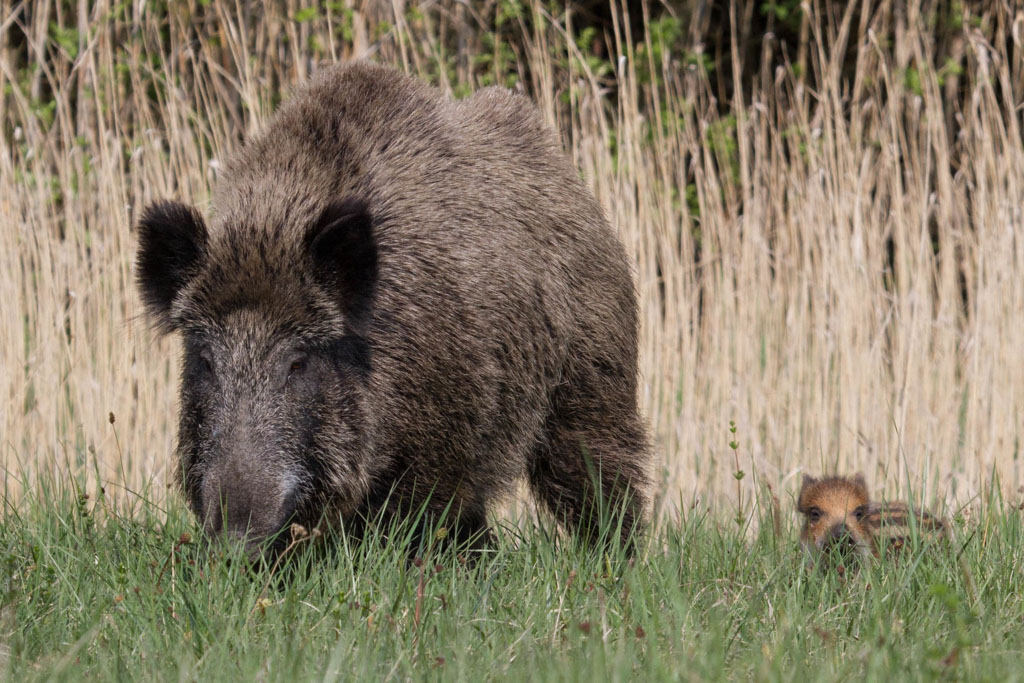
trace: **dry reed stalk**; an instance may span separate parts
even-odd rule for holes
[[[642,54],[620,16],[607,43],[612,74],[595,74],[571,39],[572,15],[552,16],[535,0],[522,20],[518,72],[549,121],[562,129],[570,152],[617,227],[635,264],[642,310],[643,402],[656,437],[668,503],[703,496],[735,506],[733,468],[721,425],[733,419],[756,472],[738,492],[751,499],[758,478],[786,491],[798,471],[866,471],[872,489],[894,495],[911,484],[920,496],[954,504],[972,500],[995,472],[1006,488],[1024,484],[1019,455],[1024,435],[1024,217],[1024,150],[1017,111],[1023,67],[1012,17],[1002,17],[994,43],[967,26],[960,37],[968,66],[956,81],[970,95],[953,131],[935,70],[920,70],[920,94],[907,92],[906,65],[930,63],[926,20],[912,12],[895,26],[892,11],[809,19],[799,53],[821,84],[812,94],[801,77],[765,71],[722,119],[710,75],[675,58],[656,63],[649,25]],[[221,158],[267,118],[279,94],[316,68],[310,41],[319,40],[321,58],[365,56],[401,65],[462,92],[476,85],[470,50],[482,49],[474,6],[455,2],[425,3],[420,15],[394,16],[392,3],[348,2],[352,12],[294,22],[294,14],[313,3],[268,4],[260,21],[243,18],[231,0],[215,0],[207,10],[187,1],[162,18],[138,2],[117,10],[97,1],[90,17],[58,17],[60,5],[38,2],[30,15],[4,1],[0,37],[0,87],[13,86],[0,101],[0,426],[9,495],[45,472],[89,474],[94,457],[102,480],[135,491],[150,481],[159,500],[169,481],[176,406],[177,344],[146,331],[132,282],[133,222],[144,203],[161,196],[205,204]],[[855,44],[857,76],[851,89],[842,86],[835,44]],[[47,37],[50,23],[79,28],[77,49],[62,47]],[[38,107],[47,92],[56,93],[52,125],[44,125]],[[25,72],[12,56],[16,41],[41,68]],[[118,415],[120,452],[105,422],[110,411]],[[455,53],[440,33],[451,29],[459,35]],[[872,37],[895,33],[893,48]]]

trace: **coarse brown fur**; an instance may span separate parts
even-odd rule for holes
[[[626,253],[594,199],[529,100],[502,89],[488,87],[467,100],[452,101],[434,89],[388,67],[359,62],[325,68],[281,107],[265,131],[236,153],[216,187],[209,227],[194,209],[166,201],[148,207],[139,224],[138,282],[146,306],[160,328],[183,334],[184,349],[178,452],[183,491],[208,530],[265,539],[291,520],[305,524],[411,514],[425,504],[432,519],[449,512],[460,540],[484,534],[487,508],[525,476],[536,498],[572,529],[593,537],[600,507],[618,516],[624,540],[641,520],[647,499],[648,444],[637,406],[637,304]]]
[[[805,476],[798,497],[798,511],[805,517],[801,533],[801,545],[813,557],[849,554],[851,551],[878,556],[882,551],[891,552],[902,548],[911,536],[916,535],[925,540],[947,536],[948,528],[943,520],[925,511],[915,510],[903,502],[877,503],[870,500],[863,475],[859,474],[852,477],[833,476],[820,479]]]

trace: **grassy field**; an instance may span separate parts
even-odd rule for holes
[[[718,525],[708,508],[690,508],[684,518],[666,523],[631,562],[620,556],[590,552],[531,524],[501,527],[494,550],[474,563],[451,551],[418,552],[410,563],[401,541],[382,546],[377,539],[296,547],[274,573],[246,569],[231,552],[197,543],[191,517],[176,504],[164,510],[140,499],[119,511],[102,495],[85,498],[70,487],[45,488],[44,497],[26,502],[0,529],[2,573],[0,613],[0,676],[6,679],[281,680],[490,680],[703,680],[752,678],[758,680],[1021,680],[1024,602],[1018,586],[1024,566],[1024,530],[1016,510],[993,501],[969,528],[958,522],[954,547],[907,547],[900,556],[840,572],[813,569],[803,561],[789,525],[750,536],[734,525]],[[972,605],[955,555],[961,549],[978,587],[979,601]]]
[[[604,24],[549,0],[312,2],[0,0],[0,590],[0,678],[138,677],[181,678],[393,677],[657,678],[1019,678],[1024,644],[1020,590],[1024,423],[1024,134],[1024,17],[1003,3],[871,0],[861,3],[758,2],[647,4],[634,13],[613,2]],[[657,446],[655,527],[633,565],[552,540],[520,500],[495,513],[503,529],[494,552],[470,568],[449,554],[409,567],[401,548],[368,542],[318,559],[297,546],[283,580],[249,572],[181,534],[198,535],[171,482],[179,344],[147,330],[133,283],[134,221],[153,198],[176,198],[206,208],[220,165],[320,63],[362,57],[392,63],[460,97],[497,82],[534,98],[620,233],[635,267],[642,314],[641,401]],[[912,497],[955,520],[957,547],[870,565],[848,575],[808,570],[796,547],[793,500],[802,473],[860,471],[876,496]],[[978,585],[979,603],[968,600],[956,556],[961,552]]]

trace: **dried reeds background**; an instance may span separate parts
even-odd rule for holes
[[[43,473],[99,479],[109,492],[150,488],[158,501],[166,493],[176,421],[178,344],[148,332],[133,285],[134,221],[147,201],[171,196],[205,207],[220,161],[265,121],[281,98],[322,61],[367,57],[398,65],[460,95],[494,80],[525,90],[563,133],[566,146],[616,226],[634,260],[643,315],[642,401],[657,442],[664,512],[700,498],[732,507],[770,486],[786,500],[804,472],[863,470],[875,491],[964,506],[992,485],[1016,499],[1024,478],[1024,155],[1021,131],[1023,17],[998,4],[955,31],[960,58],[950,69],[936,61],[927,11],[898,3],[807,3],[798,65],[758,69],[723,103],[717,82],[751,67],[737,49],[723,59],[732,73],[709,72],[696,35],[686,52],[665,48],[664,27],[693,27],[662,6],[664,20],[612,10],[608,36],[580,36],[569,11],[553,12],[546,2],[336,2],[321,6],[302,0],[261,4],[216,0],[158,4],[0,0],[0,439],[6,495],[11,498]],[[780,50],[768,34],[761,48],[764,55]]]

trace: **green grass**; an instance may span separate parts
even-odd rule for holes
[[[246,568],[232,552],[199,543],[192,516],[179,505],[163,512],[143,502],[115,512],[101,496],[79,497],[70,486],[51,486],[5,510],[0,533],[0,678],[7,680],[128,678],[149,680],[442,679],[616,680],[753,678],[758,680],[919,679],[1021,680],[1024,651],[1024,605],[1019,588],[1024,561],[1020,512],[991,507],[975,521],[956,525],[965,557],[978,586],[980,605],[970,606],[954,547],[910,550],[894,561],[871,561],[844,576],[809,567],[796,547],[796,528],[742,534],[728,514],[692,513],[648,537],[636,560],[589,551],[538,526],[499,528],[494,551],[473,564],[450,550],[410,563],[402,546],[371,539],[353,545],[340,538],[334,551],[298,546],[277,573]]]

